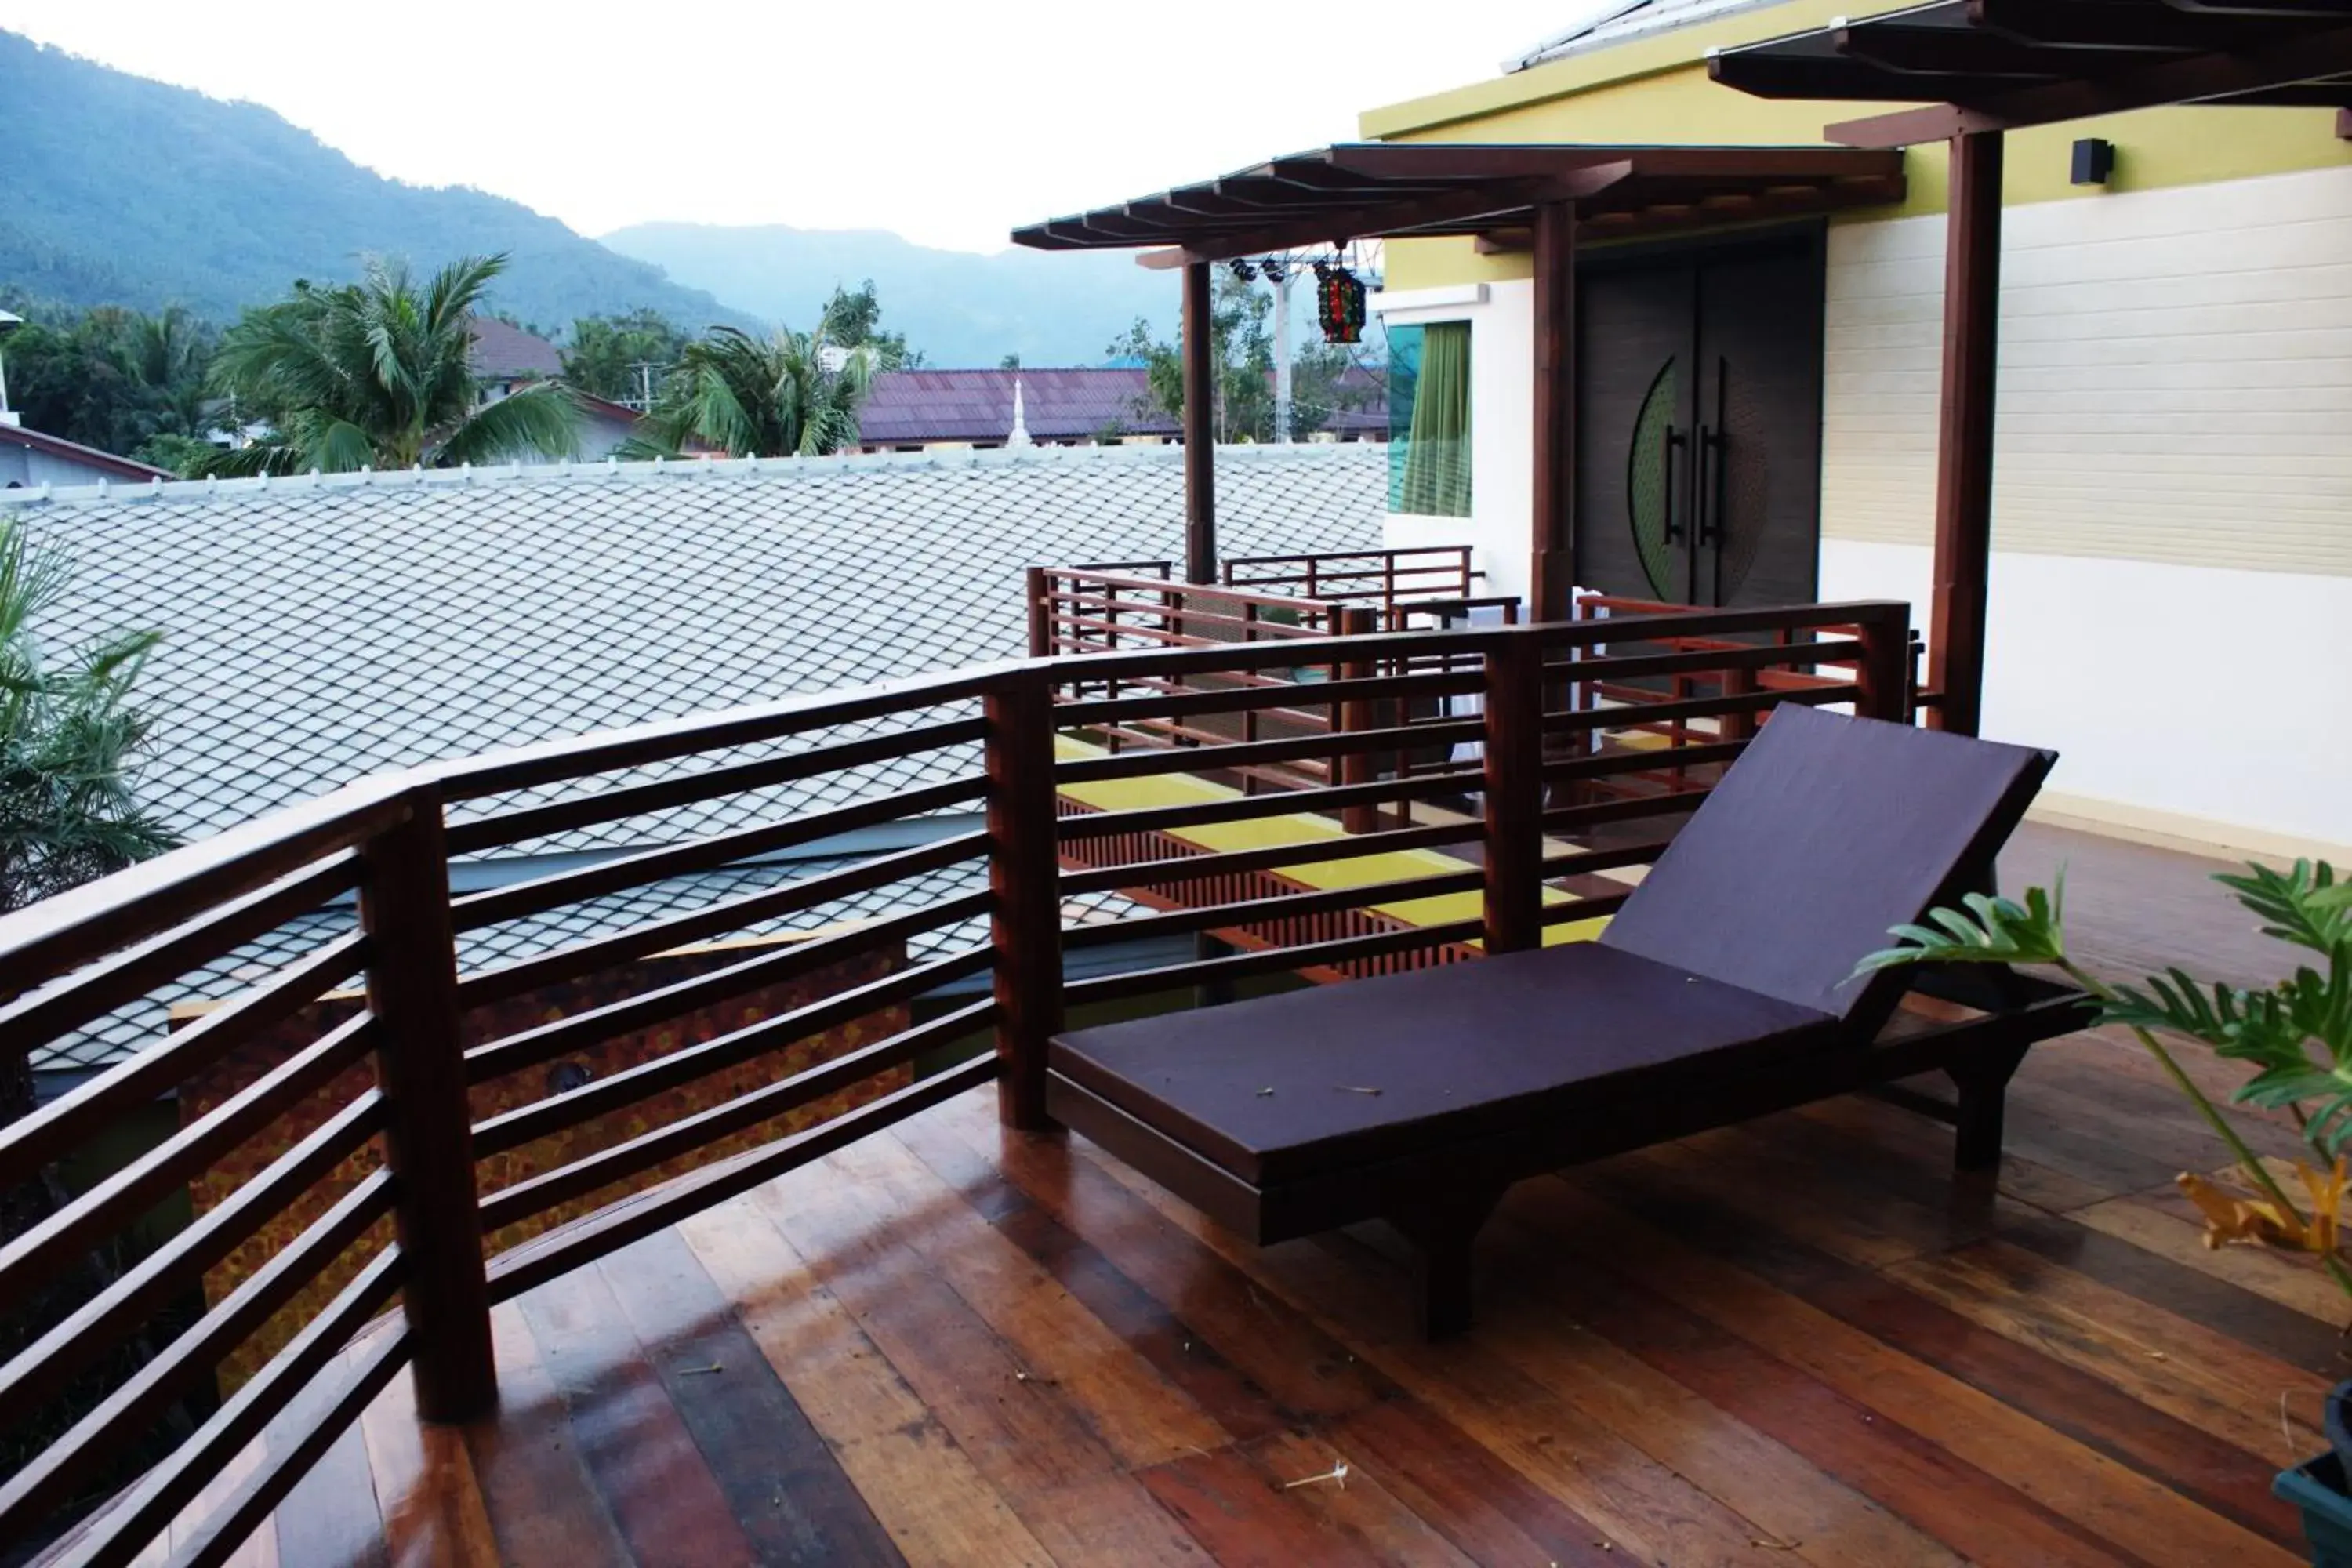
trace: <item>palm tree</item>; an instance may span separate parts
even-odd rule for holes
[[[127,701],[144,658],[159,639],[152,632],[117,635],[79,650],[62,666],[48,662],[36,638],[32,623],[58,599],[68,583],[68,562],[51,544],[30,539],[18,518],[0,515],[0,911],[14,910],[171,848],[176,837],[135,799],[137,763],[148,739],[149,721]],[[21,1051],[0,1058],[0,1126],[31,1110],[29,1067]]]
[[[416,287],[404,263],[370,259],[359,283],[331,288],[298,281],[291,299],[249,311],[223,335],[211,372],[215,389],[235,395],[244,415],[266,419],[273,433],[260,441],[203,459],[201,474],[223,476],[454,466],[530,456],[566,458],[577,452],[578,406],[570,390],[553,382],[531,386],[485,405],[471,366],[469,319],[506,265],[505,255],[460,258]]]
[[[692,445],[716,449],[733,457],[824,456],[857,442],[858,413],[871,388],[877,361],[869,348],[843,350],[828,345],[822,332],[805,334],[782,330],[765,341],[723,325],[688,345],[664,381],[661,397],[631,450],[638,455],[676,456]]]

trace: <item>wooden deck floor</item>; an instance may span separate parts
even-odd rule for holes
[[[1002,1136],[987,1096],[967,1097],[499,1310],[502,1414],[469,1430],[419,1430],[398,1382],[245,1551],[249,1563],[601,1563],[1505,1564],[2292,1563],[2295,1521],[2268,1493],[2273,1470],[2313,1449],[2318,1395],[2344,1369],[2336,1299],[2316,1275],[2252,1252],[2207,1253],[2169,1178],[2222,1157],[2128,1042],[2086,1036],[2041,1048],[2013,1091],[2009,1161],[1997,1184],[1950,1177],[1948,1131],[1879,1100],[1843,1100],[1519,1186],[1483,1240],[1482,1324],[1466,1341],[1432,1349],[1413,1340],[1396,1249],[1378,1227],[1260,1250],[1233,1240],[1086,1143]],[[2012,880],[2069,857],[2081,951],[2108,963],[2195,958],[2252,975],[2264,956],[2195,860],[2031,828],[2016,846]]]

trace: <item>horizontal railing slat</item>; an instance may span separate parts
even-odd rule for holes
[[[400,1287],[405,1266],[396,1244],[387,1247],[281,1351],[86,1534],[64,1561],[77,1568],[122,1568],[173,1523],[175,1516],[329,1364]],[[401,1355],[406,1331],[395,1327],[383,1331],[400,1343],[373,1351],[375,1355]],[[330,1414],[345,1411],[349,1401],[338,1400]],[[385,1382],[392,1373],[374,1363]]]
[[[311,912],[357,885],[358,857],[348,848],[266,887],[228,902],[0,1008],[0,1053],[24,1054],[118,1007],[144,996],[152,989],[276,930],[290,919]]]
[[[1111,699],[1084,700],[1059,703],[1054,711],[1056,727],[1080,727],[1103,723],[1120,723],[1135,718],[1177,718],[1220,712],[1274,710],[1277,717],[1285,708],[1307,709],[1353,700],[1391,700],[1465,694],[1481,689],[1484,678],[1479,670],[1293,683],[1273,687],[1248,686]]]
[[[1112,1001],[1218,982],[1307,968],[1328,968],[1352,962],[1481,939],[1483,921],[1469,920],[1214,958],[1074,982],[1065,988],[1069,1005],[1075,1006]]]
[[[806,732],[982,697],[1022,663],[1007,660],[950,671],[880,682],[848,690],[783,699],[777,701],[544,742],[436,764],[431,771],[450,801],[471,799],[675,759],[681,756],[771,742]]]
[[[719,969],[541,1024],[472,1047],[467,1054],[467,1080],[474,1084],[541,1064],[625,1034],[653,1026],[758,989],[795,980],[929,931],[986,914],[991,904],[988,893],[977,891],[898,913],[847,925],[835,932],[790,944]]]
[[[1063,842],[1073,843],[1131,833],[1156,832],[1275,816],[1311,815],[1327,816],[1349,806],[1457,795],[1481,788],[1481,770],[1475,765],[1437,770],[1369,784],[1299,789],[1169,806],[1077,813],[1057,818]]]
[[[394,774],[367,781],[268,815],[0,917],[0,996],[16,997],[58,975],[155,935],[343,849],[404,818],[411,808],[415,775]]]
[[[466,895],[452,900],[453,918],[459,931],[548,910],[570,903],[629,889],[683,874],[732,866],[740,861],[981,800],[986,794],[985,777],[974,775],[815,813],[797,814],[789,820],[708,836],[683,843],[617,857],[591,866]]]
[[[1062,939],[1065,951],[1083,951],[1090,948],[1221,929],[1269,926],[1289,920],[1475,890],[1484,884],[1484,869],[1473,868],[1460,871],[1125,918],[1066,929]]]
[[[1470,719],[1330,732],[1298,738],[1129,752],[1057,763],[1055,783],[1066,785],[1172,773],[1213,771],[1249,765],[1318,760],[1333,756],[1441,745],[1483,739],[1485,729],[1481,720]]]
[[[595,1079],[581,1088],[494,1116],[474,1127],[474,1146],[478,1156],[488,1156],[566,1129],[805,1037],[846,1024],[982,971],[992,962],[992,950],[984,945],[921,963]]]
[[[36,1409],[135,1324],[200,1282],[203,1275],[323,1179],[380,1129],[384,1107],[379,1092],[370,1089],[176,1235],[132,1264],[100,1292],[82,1304],[0,1369],[0,1430],[30,1422]]]
[[[273,973],[264,986],[245,992],[22,1120],[0,1130],[0,1184],[29,1180],[41,1165],[60,1158],[131,1109],[171,1093],[233,1052],[318,1001],[333,985],[353,975],[368,957],[368,938],[358,932],[330,942]]]
[[[644,1194],[621,1200],[499,1257],[488,1265],[492,1300],[504,1300],[653,1234],[676,1222],[853,1143],[862,1138],[997,1078],[998,1061],[992,1054],[925,1079],[801,1133],[716,1163]]]
[[[1671,721],[1751,712],[1765,712],[1780,703],[1826,704],[1858,700],[1862,693],[1857,683],[1840,683],[1802,691],[1736,693],[1718,697],[1668,700],[1545,714],[1541,727],[1547,734],[1577,733],[1599,730],[1661,724]]]
[[[68,1255],[83,1249],[145,1210],[173,1187],[188,1181],[306,1096],[327,1085],[346,1068],[361,1060],[373,1047],[375,1020],[364,1013],[334,1028],[267,1073],[203,1118],[102,1180],[87,1193],[0,1250],[0,1300],[14,1299],[53,1278]]]
[[[1475,821],[1391,830],[1255,849],[1220,852],[1063,873],[1060,884],[1063,895],[1162,885],[1241,872],[1265,870],[1409,850],[1433,848],[1476,840],[1483,836],[1482,825]]]
[[[603,790],[583,797],[516,809],[450,825],[446,837],[452,854],[510,845],[566,831],[793,782],[982,740],[986,732],[984,721],[976,717],[824,745],[775,757],[734,763],[663,780]]]
[[[565,1203],[772,1118],[803,1108],[878,1073],[910,1062],[922,1054],[991,1026],[997,1007],[991,999],[978,1002],[676,1121],[488,1194],[481,1204],[483,1230],[489,1232]]]
[[[792,879],[764,889],[482,971],[463,979],[458,986],[460,1006],[471,1009],[581,976],[609,964],[629,962],[764,921],[795,913],[914,877],[959,866],[986,850],[986,833],[971,832],[877,858],[836,871]]]
[[[323,1215],[241,1281],[230,1294],[135,1372],[0,1488],[0,1538],[11,1534],[51,1510],[76,1486],[141,1436],[163,1407],[200,1378],[209,1378],[226,1355],[320,1274],[391,1208],[392,1177],[380,1170],[361,1181]]]

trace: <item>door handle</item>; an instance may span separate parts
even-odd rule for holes
[[[1664,539],[1667,543],[1677,542],[1683,537],[1683,525],[1678,520],[1675,506],[1675,482],[1677,468],[1676,454],[1688,445],[1688,437],[1671,424],[1666,426],[1662,449],[1661,491],[1664,502]]]
[[[1702,424],[1698,428],[1696,494],[1695,498],[1697,544],[1721,546],[1727,500],[1725,488],[1727,437],[1724,431]]]
[[[1715,383],[1716,418],[1712,428],[1703,421],[1698,427],[1695,483],[1696,516],[1696,543],[1700,546],[1722,546],[1728,500],[1726,487],[1727,437],[1727,385],[1728,374],[1727,359],[1719,355]]]

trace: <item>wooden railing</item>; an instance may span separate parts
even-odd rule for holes
[[[1872,604],[1645,617],[1643,638],[1724,639],[1665,653],[1601,653],[1622,622],[1355,636],[1262,626],[1248,639],[1184,632],[563,742],[367,780],[0,920],[0,1044],[37,1049],[297,918],[356,899],[355,924],[197,1021],[0,1132],[0,1184],[23,1184],[129,1114],[303,1019],[352,975],[365,992],[246,1086],[0,1250],[0,1301],[16,1302],[240,1148],[273,1151],[227,1198],[112,1278],[0,1370],[0,1426],[28,1430],[97,1361],[231,1255],[314,1215],[149,1359],[91,1402],[35,1461],[0,1485],[0,1542],[24,1540],[106,1478],[110,1463],[267,1324],[287,1331],[281,1348],[69,1540],[70,1562],[127,1563],[168,1535],[173,1562],[221,1563],[390,1378],[410,1367],[425,1419],[465,1421],[496,1398],[489,1306],[974,1086],[995,1079],[1008,1122],[1044,1127],[1045,1046],[1070,1008],[1292,972],[1322,978],[1536,945],[1548,926],[1608,912],[1623,894],[1609,875],[1654,858],[1691,798],[1569,799],[1567,787],[1628,769],[1596,741],[1612,721],[1579,696],[1596,683],[1674,678],[1692,693],[1647,709],[1649,721],[1738,720],[1684,759],[1694,780],[1719,772],[1776,701],[1830,703],[1907,718],[1907,608]],[[767,886],[461,973],[457,933],[538,917],[690,874],[772,865]],[[565,1079],[484,1115],[478,1098],[607,1040],[857,960],[877,967],[817,1000],[719,1029],[585,1082]],[[730,949],[697,972],[551,1018],[500,1022],[502,1004],[697,943],[848,907],[858,912],[792,940]],[[632,822],[645,848],[452,898],[450,863]],[[1241,951],[1066,980],[1066,954],[1106,960],[1145,938],[1224,932]],[[1032,627],[1107,617],[1143,579],[1072,584],[1032,576]],[[1214,849],[1193,830],[1274,816],[1365,825],[1376,829]],[[911,846],[807,876],[774,858],[893,824]],[[639,1131],[584,1135],[678,1089],[752,1067],[755,1080]],[[858,1040],[831,1059],[785,1071],[780,1048],[856,1023]],[[1174,798],[1104,803],[1101,788],[1164,777],[1196,781]],[[686,835],[677,814],[720,799],[743,808],[723,832]],[[1383,875],[1317,883],[1316,868],[1406,851]],[[779,1137],[762,1131],[852,1090],[855,1106]],[[1433,921],[1395,910],[1466,894],[1475,912]],[[1838,679],[1789,688],[1744,676],[1828,668]],[[526,1145],[560,1152],[520,1174],[500,1163]],[[814,811],[784,790],[822,781],[832,796]],[[304,1201],[340,1171],[331,1205]]]

